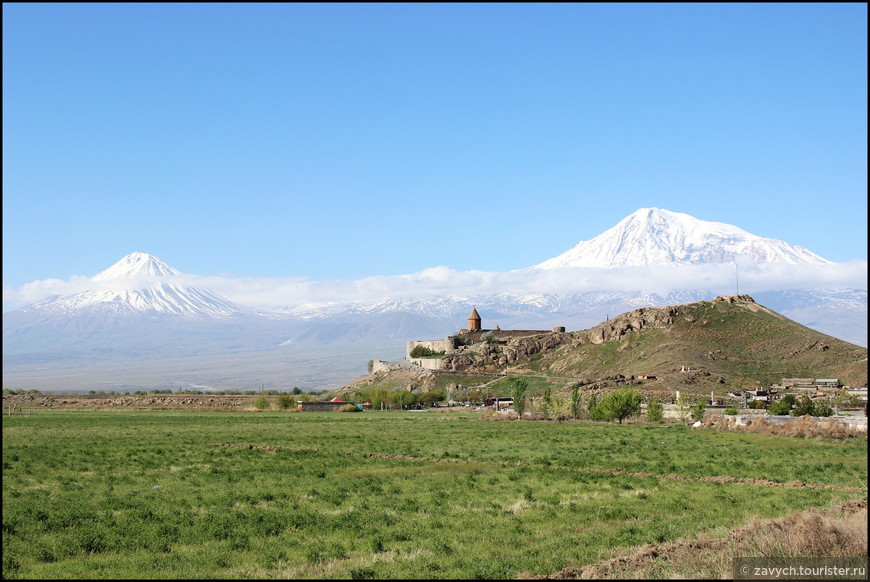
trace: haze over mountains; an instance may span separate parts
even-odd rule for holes
[[[443,337],[458,330],[473,306],[481,313],[485,327],[548,329],[559,324],[573,330],[590,328],[609,317],[643,306],[672,305],[711,299],[721,293],[723,272],[738,286],[738,264],[749,287],[729,290],[750,293],[757,302],[804,325],[858,345],[866,346],[866,278],[862,288],[844,287],[834,278],[829,289],[810,279],[805,286],[777,285],[798,268],[818,269],[808,276],[823,280],[835,264],[807,250],[782,241],[755,236],[731,225],[698,220],[688,215],[655,208],[640,209],[594,239],[582,241],[561,255],[525,269],[497,274],[458,274],[445,268],[428,269],[415,276],[396,278],[379,297],[341,297],[253,306],[234,301],[203,285],[208,279],[182,274],[154,256],[134,252],[89,280],[86,290],[46,299],[3,315],[4,387],[62,390],[125,390],[160,388],[240,389],[301,387],[308,390],[337,387],[364,373],[369,359],[401,359],[406,340]]]

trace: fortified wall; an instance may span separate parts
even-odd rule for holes
[[[420,346],[424,347],[436,353],[441,352],[449,353],[456,349],[457,346],[453,336],[448,337],[448,338],[436,340],[414,341],[408,341],[406,345],[406,359],[411,360],[412,359],[410,355],[414,348]]]

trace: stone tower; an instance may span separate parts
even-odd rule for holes
[[[474,307],[468,318],[468,332],[476,331],[481,329],[481,318]]]

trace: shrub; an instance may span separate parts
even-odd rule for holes
[[[279,396],[277,400],[278,405],[280,409],[285,410],[290,408],[295,405],[295,399],[291,396],[286,394],[282,394],[284,395]]]
[[[737,407],[733,406],[732,406],[725,409],[724,412],[725,415],[737,415],[738,411]]]
[[[359,408],[353,404],[348,403],[350,404],[345,404],[343,405],[339,408],[339,412],[355,412],[359,411]]]
[[[443,351],[437,352],[425,346],[421,345],[416,345],[412,350],[409,355],[413,358],[419,358],[435,356],[443,355],[445,353]]]
[[[260,396],[255,400],[254,404],[255,408],[262,410],[270,408],[270,404],[268,399],[264,396]]]

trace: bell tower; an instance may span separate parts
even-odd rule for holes
[[[474,307],[467,320],[468,326],[468,332],[481,330],[481,318],[476,309]]]

